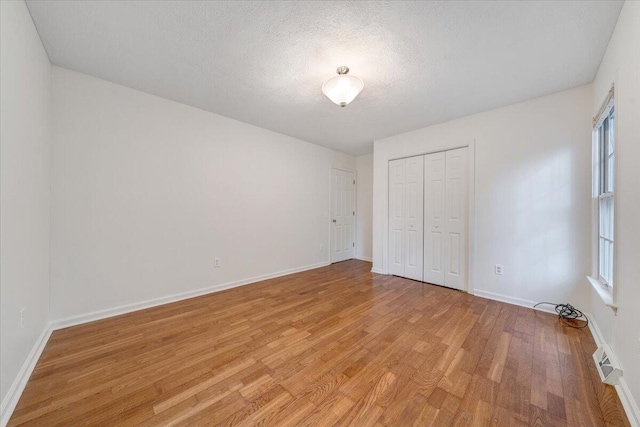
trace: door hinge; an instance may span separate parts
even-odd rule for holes
[[[355,243],[353,241],[352,246],[353,247],[355,247]]]
[[[354,210],[352,215],[355,216],[355,212]]]
[[[356,180],[353,180],[353,184],[356,184]]]

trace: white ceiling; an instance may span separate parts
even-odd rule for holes
[[[371,152],[373,140],[592,82],[622,6],[622,1],[390,2],[322,2],[28,1],[28,6],[52,63],[140,90],[355,155]],[[345,109],[335,106],[321,92],[321,85],[341,65],[346,65],[366,83],[361,95]]]

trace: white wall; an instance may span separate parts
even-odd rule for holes
[[[372,260],[372,232],[373,196],[373,154],[356,157],[357,183],[357,213],[356,217],[357,225],[356,248],[356,258],[370,261]]]
[[[590,207],[590,162],[591,148],[590,115],[592,108],[591,85],[578,88],[377,141],[374,145],[373,255],[375,270],[387,272],[387,216],[388,160],[439,150],[447,146],[475,145],[475,246],[471,254],[476,267],[471,271],[473,291],[523,304],[535,301],[569,302],[584,309],[589,302],[585,288],[585,276],[589,271],[590,251],[589,247]],[[494,274],[494,264],[504,265],[504,273],[501,277]]]
[[[332,165],[356,169],[354,157],[171,101],[65,69],[53,67],[54,121],[52,167],[52,208],[51,317],[55,320],[254,277],[329,262],[330,175]],[[221,257],[221,267],[214,269],[214,257]]]
[[[51,88],[51,66],[24,2],[4,2],[0,3],[0,90],[1,94],[0,133],[0,276],[1,315],[0,350],[0,390],[3,412],[10,396],[8,392],[30,352],[48,323],[49,298],[50,154]],[[19,311],[25,308],[25,322],[23,330],[19,328]]]
[[[624,369],[624,378],[637,404],[640,405],[640,163],[640,3],[627,1],[624,5],[608,47],[594,82],[593,115],[597,112],[611,86],[615,81],[616,141],[615,218],[615,253],[614,283],[618,308],[617,317],[602,301],[596,292],[592,290],[592,307],[593,315],[606,340],[612,347]]]

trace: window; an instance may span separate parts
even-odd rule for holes
[[[599,281],[606,287],[610,289],[613,285],[614,234],[614,192],[615,138],[615,116],[613,104],[613,99],[611,99],[596,123],[594,131],[594,153],[596,157],[594,172],[594,194],[597,198],[598,216],[598,240],[597,244],[598,274]]]

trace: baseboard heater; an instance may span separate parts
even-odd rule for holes
[[[614,355],[611,349],[608,345],[603,345],[594,352],[593,357],[598,372],[602,381],[607,384],[614,385],[619,384],[619,379],[622,375],[623,372]]]

